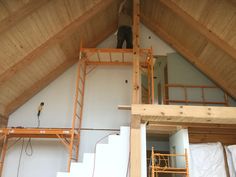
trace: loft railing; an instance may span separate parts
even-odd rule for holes
[[[210,105],[222,105],[229,106],[228,95],[225,93],[224,92],[223,101],[213,101],[206,98],[206,89],[218,90],[219,88],[215,86],[196,85],[191,85],[173,84],[167,84],[166,83],[165,88],[164,104],[178,103],[183,104],[191,104]],[[170,99],[169,96],[170,88],[177,88],[182,89],[184,97],[183,99]],[[201,93],[201,98],[197,100],[192,100],[189,95],[190,88],[191,89],[198,89]]]

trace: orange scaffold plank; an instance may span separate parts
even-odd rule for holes
[[[36,138],[57,138],[57,135],[59,135],[63,137],[70,137],[71,135],[71,129],[67,128],[4,128],[0,129],[0,134],[8,136],[8,138],[15,137],[19,137]]]

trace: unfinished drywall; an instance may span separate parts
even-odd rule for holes
[[[87,76],[85,92],[84,118],[83,127],[96,128],[118,128],[122,125],[129,125],[129,113],[124,111],[120,111],[116,108],[118,104],[130,104],[131,78],[131,67],[116,67],[110,68],[106,67],[99,67],[94,70]],[[37,127],[37,108],[41,101],[45,101],[45,105],[42,111],[41,118],[41,127],[70,127],[71,125],[74,91],[76,67],[74,66],[64,74],[11,115],[8,126]],[[52,141],[46,143],[32,139],[32,142],[34,153],[31,157],[26,156],[24,151],[23,153],[20,170],[20,176],[28,177],[37,176],[55,176],[57,171],[65,171],[67,162],[66,151],[61,143]],[[16,176],[19,156],[22,142],[18,142],[16,146],[7,154],[3,177]],[[101,138],[111,132],[94,132],[84,131],[81,135],[81,145],[80,152],[93,152],[95,143]],[[38,165],[38,164],[44,162],[39,168]]]
[[[196,68],[180,55],[177,53],[171,53],[167,55],[168,77],[168,83],[171,84],[196,85],[215,86],[215,84]],[[220,89],[206,89],[205,92],[205,99],[208,101],[217,101],[219,102],[224,101],[224,92]],[[179,100],[183,100],[185,99],[184,90],[179,88],[170,88],[169,91],[169,99]],[[201,89],[191,89],[191,88],[187,90],[187,95],[189,100],[194,101],[202,101],[202,94]],[[232,106],[236,106],[236,102],[234,102],[231,98],[230,101],[230,105]]]
[[[130,122],[130,113],[127,111],[122,111],[117,109],[117,105],[122,105],[131,104],[131,84],[132,82],[131,77],[132,71],[130,66],[120,67],[112,67],[102,66],[104,67],[99,67],[94,70],[87,76],[85,92],[84,113],[84,117],[82,127],[92,128],[115,129],[119,129],[120,126],[128,126]],[[93,152],[96,141],[97,141],[104,136],[113,132],[103,131],[98,135],[96,131],[85,131],[87,132],[82,132],[81,137],[80,156],[81,158],[84,152]],[[95,141],[90,141],[92,139]]]
[[[189,145],[188,130],[186,129],[182,129],[180,130],[174,134],[170,136],[169,143],[170,147],[170,153],[173,154],[184,154],[185,152],[185,148],[188,152],[189,150]],[[186,163],[184,157],[176,157],[171,159],[172,165],[179,168],[184,168]]]

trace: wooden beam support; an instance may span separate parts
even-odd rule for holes
[[[139,51],[140,44],[140,40],[139,36],[140,30],[140,5],[139,0],[133,0],[133,87],[132,98],[132,102],[133,104],[137,104],[140,103],[140,99],[141,97],[140,92],[141,94],[140,76],[140,70],[139,72],[140,63],[139,59],[140,55],[140,49]]]
[[[164,29],[162,29],[161,25],[157,23],[152,21],[143,15],[142,15],[141,19],[144,25],[146,26],[170,45],[183,55],[188,61],[194,65],[210,78],[218,85],[224,90],[229,93],[229,94],[235,98],[236,98],[236,93],[234,89],[224,80],[221,75],[217,74],[217,72],[213,70],[212,70],[201,62],[202,60],[194,55],[178,41],[173,37],[168,34]]]
[[[160,2],[166,6],[177,15],[182,19],[190,26],[202,35],[212,43],[221,49],[230,56],[236,61],[236,50],[231,46],[224,40],[220,38],[214,33],[209,29],[208,29],[203,25],[188,14],[175,3],[174,1],[170,0],[160,0]]]
[[[3,117],[4,117],[5,109],[4,105],[1,105],[0,103],[0,118]]]
[[[4,32],[21,21],[23,19],[29,15],[34,12],[42,6],[49,2],[51,0],[30,0],[26,5],[19,9],[13,12],[8,16],[1,21],[0,22],[0,33],[2,33]]]
[[[131,128],[130,150],[130,177],[141,177],[141,128],[140,126],[141,120],[140,116],[132,116],[131,121]]]
[[[66,26],[61,30],[50,38],[35,49],[18,62],[14,65],[6,70],[3,74],[0,75],[0,84],[1,84],[12,77],[15,74],[19,71],[23,69],[25,65],[28,65],[38,58],[41,54],[47,50],[52,46],[60,42],[66,38],[74,33],[77,29],[85,24],[88,20],[92,18],[109,6],[113,1],[114,0],[108,0],[104,1],[100,0],[99,2],[95,4],[89,9],[85,12],[79,17]]]
[[[141,118],[142,122],[149,121],[153,123],[154,122],[159,123],[157,122],[168,123],[177,123],[182,124],[188,123],[215,124],[228,124],[232,125],[232,124],[236,125],[236,108],[234,107],[219,107],[213,106],[215,107],[205,106],[187,106],[167,105],[132,105],[132,109],[131,111],[133,116],[141,116]]]
[[[139,62],[140,54],[140,48],[139,50],[140,44],[139,36],[140,34],[139,30],[140,26],[140,0],[133,0],[133,78],[132,99],[132,103],[135,104],[139,104],[141,101],[141,94],[140,69],[139,71],[140,65],[140,60]],[[130,149],[130,177],[141,177],[141,128],[140,126],[141,120],[139,116],[132,116],[131,121],[131,129],[130,134],[131,132]]]

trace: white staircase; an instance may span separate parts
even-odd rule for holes
[[[96,149],[96,153],[85,153],[83,157],[83,162],[75,162],[77,163],[72,162],[71,164],[70,173],[64,172],[59,172],[57,173],[57,177],[112,177],[126,177],[129,163],[129,156],[130,128],[128,127],[121,127],[119,135],[109,135],[108,140],[108,144],[97,144]],[[94,174],[93,176],[93,172],[94,170]]]

